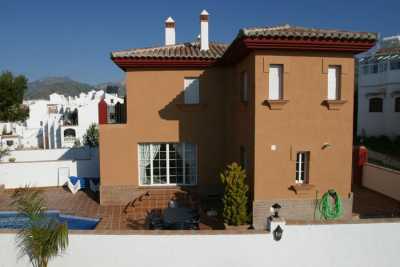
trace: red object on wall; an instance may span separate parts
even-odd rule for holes
[[[368,149],[366,147],[362,146],[360,146],[358,150],[358,166],[362,166],[361,167],[367,162],[368,162]]]
[[[107,104],[103,98],[99,103],[98,106],[98,118],[99,124],[106,124],[108,123],[107,118]]]
[[[353,154],[353,183],[361,186],[362,184],[363,168],[364,164],[368,162],[368,150],[367,148],[363,146],[358,146],[360,147],[354,147]]]

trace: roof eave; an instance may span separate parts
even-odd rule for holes
[[[235,62],[248,55],[252,50],[289,50],[293,51],[297,50],[306,51],[320,51],[341,52],[345,52],[353,54],[364,52],[373,47],[376,41],[372,39],[364,40],[342,40],[334,39],[290,38],[250,37],[248,37],[243,35],[239,35],[228,48],[221,59],[225,64]]]
[[[124,71],[131,69],[160,69],[171,68],[175,69],[180,68],[199,68],[203,69],[212,66],[218,59],[207,59],[185,58],[121,58],[111,57],[112,61],[119,67]]]

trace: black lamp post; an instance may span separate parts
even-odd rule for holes
[[[276,203],[272,205],[273,214],[273,218],[279,218],[279,214],[278,216],[279,211],[281,208],[281,206],[277,203]]]
[[[282,237],[283,231],[283,230],[280,225],[278,225],[273,232],[273,237],[275,241],[280,241]]]

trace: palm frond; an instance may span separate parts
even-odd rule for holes
[[[19,231],[17,237],[17,245],[19,248],[19,257],[28,256],[31,262],[34,267],[47,267],[48,261],[64,252],[68,246],[68,228],[66,224],[46,216],[46,202],[39,191],[27,187],[16,192],[13,196],[14,199],[12,205],[14,205],[21,215],[27,217],[28,221],[24,228]]]

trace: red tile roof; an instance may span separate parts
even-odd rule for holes
[[[209,46],[209,50],[205,51],[200,50],[200,42],[193,42],[191,43],[184,43],[173,45],[163,46],[159,47],[145,48],[131,49],[120,51],[112,52],[111,56],[114,60],[114,58],[154,59],[162,58],[175,59],[211,59],[211,60],[220,58],[224,53],[228,45],[226,44],[211,42]]]
[[[377,40],[377,34],[369,32],[356,32],[340,30],[330,29],[318,29],[293,26],[286,24],[286,25],[271,27],[266,27],[244,28],[239,31],[238,38],[243,37],[270,37],[274,38],[279,37],[288,38],[311,39],[321,39],[344,40]]]

